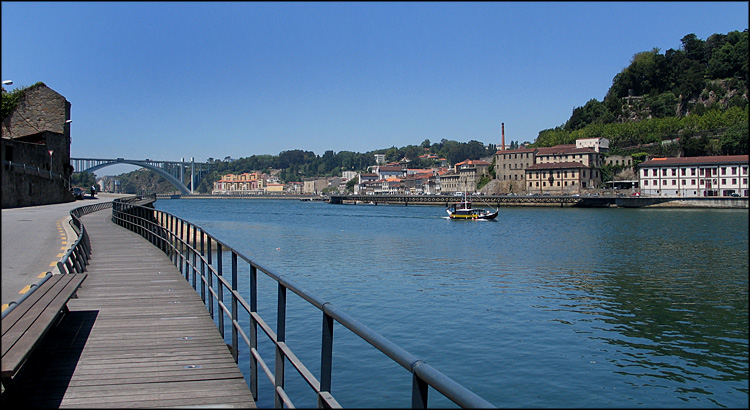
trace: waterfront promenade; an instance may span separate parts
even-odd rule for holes
[[[88,277],[78,292],[78,298],[69,300],[70,311],[56,328],[50,332],[16,377],[16,404],[23,407],[80,408],[225,407],[255,407],[250,391],[228,348],[198,295],[164,253],[140,236],[111,222],[111,210],[102,210],[82,217],[82,221],[89,234],[92,246],[91,260],[87,268]]]

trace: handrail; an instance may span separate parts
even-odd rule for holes
[[[429,386],[458,405],[467,408],[494,406],[447,376],[355,319],[329,302],[321,300],[283,275],[278,275],[261,266],[196,225],[169,213],[115,199],[112,210],[113,222],[139,234],[166,253],[185,278],[199,294],[224,338],[224,317],[231,321],[231,350],[235,363],[239,362],[239,342],[240,336],[249,349],[250,373],[250,389],[254,399],[258,396],[258,367],[264,372],[274,386],[274,405],[278,408],[294,406],[284,390],[285,375],[284,367],[287,360],[317,395],[319,408],[341,408],[330,392],[331,384],[334,320],[383,353],[412,374],[412,408],[426,408]],[[320,375],[317,379],[297,357],[286,343],[286,311],[287,291],[291,291],[322,312]],[[258,270],[277,283],[276,329],[272,329],[257,312]],[[272,370],[258,352],[258,327],[275,346],[275,359]],[[239,261],[245,261],[249,266],[250,292],[248,301],[238,291]],[[240,308],[250,317],[250,324],[244,328],[240,323]],[[230,260],[229,278],[225,277],[224,256]],[[220,310],[219,315],[215,317],[214,307]],[[225,302],[225,294],[230,300]]]
[[[15,163],[11,161],[3,160],[2,163],[5,168],[6,166],[8,171],[13,170],[13,168],[18,168],[22,169],[24,173],[34,173],[38,176],[45,178],[54,179],[56,178],[64,182],[66,186],[69,186],[69,182],[68,178],[54,172],[50,170],[43,170],[37,166],[30,166],[23,163]]]

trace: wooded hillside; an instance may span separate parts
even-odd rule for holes
[[[682,38],[682,47],[678,50],[670,49],[662,54],[659,49],[637,53],[628,67],[616,75],[603,101],[592,99],[583,106],[574,109],[569,120],[559,127],[541,131],[533,146],[548,146],[571,143],[580,138],[605,137],[610,140],[613,152],[626,151],[648,144],[660,145],[662,141],[680,138],[680,144],[693,147],[682,153],[686,155],[720,155],[747,154],[748,110],[748,31],[712,35],[704,42],[691,33]],[[703,137],[702,147],[697,147],[690,137]]]

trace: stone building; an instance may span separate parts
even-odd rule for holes
[[[73,171],[70,162],[70,114],[71,104],[62,96],[42,83],[38,83],[30,87],[13,92],[21,94],[16,106],[2,121],[2,208],[69,202],[74,200],[69,190],[69,178]],[[4,87],[1,93],[6,94]]]
[[[322,194],[323,189],[328,188],[328,180],[324,178],[305,178],[303,181],[303,187],[302,194],[308,194],[315,195]]]
[[[581,193],[584,189],[597,188],[602,182],[601,168],[604,163],[604,158],[609,147],[608,140],[604,138],[578,139],[575,145],[571,144],[527,149],[505,150],[498,151],[495,156],[495,170],[496,178],[500,183],[500,191],[504,193],[519,193],[523,192],[540,194],[547,193],[555,195]]]

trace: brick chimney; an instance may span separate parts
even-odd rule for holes
[[[505,149],[505,140],[504,127],[504,123],[501,123],[502,128],[502,132],[501,149],[503,152]]]

